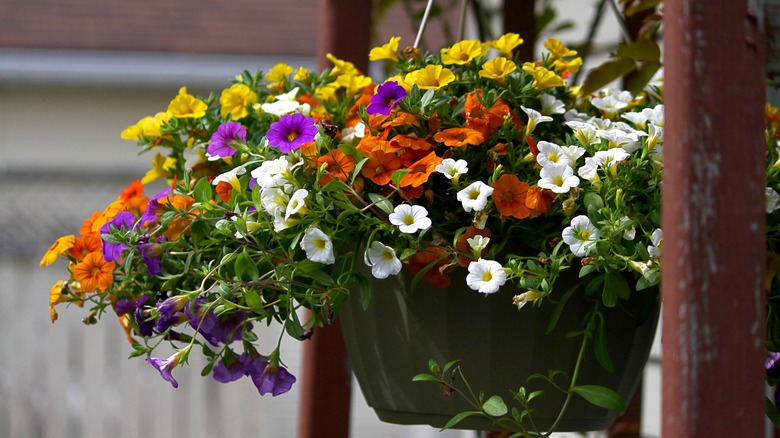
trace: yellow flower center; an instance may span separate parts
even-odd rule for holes
[[[485,282],[487,282],[491,281],[493,276],[491,272],[484,272],[482,276],[482,280]]]

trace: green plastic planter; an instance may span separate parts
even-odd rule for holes
[[[511,409],[513,400],[509,391],[524,386],[530,391],[544,389],[545,395],[533,401],[531,406],[539,410],[533,421],[540,430],[549,430],[566,396],[542,380],[525,381],[532,374],[559,368],[571,375],[581,344],[581,338],[567,338],[566,334],[580,329],[580,323],[593,305],[582,306],[578,298],[585,292],[577,291],[568,302],[555,330],[550,334],[545,334],[554,306],[549,303],[539,308],[527,305],[520,311],[512,305],[513,289],[505,287],[496,294],[486,296],[469,289],[465,282],[465,274],[455,275],[450,288],[438,289],[421,282],[413,292],[409,290],[410,275],[404,270],[401,275],[384,280],[372,280],[373,300],[365,312],[360,305],[359,292],[351,293],[342,310],[342,324],[350,362],[366,400],[382,421],[400,424],[427,424],[441,428],[457,413],[474,409],[458,395],[444,395],[434,382],[412,382],[413,376],[427,372],[429,358],[442,364],[457,358],[473,390],[485,392],[486,398],[499,394]],[[615,372],[608,373],[597,362],[590,343],[577,385],[602,385],[614,389],[628,404],[636,388],[649,355],[659,316],[656,290],[632,292],[632,299],[604,311],[609,349]],[[593,431],[607,429],[621,413],[596,407],[575,394],[557,431]],[[481,430],[497,430],[490,420],[474,415],[459,423],[455,428]],[[564,292],[578,281],[575,271],[555,284]]]

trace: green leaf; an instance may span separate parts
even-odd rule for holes
[[[607,409],[617,411],[623,411],[625,408],[625,404],[621,397],[611,389],[602,386],[592,385],[581,385],[570,388],[570,391],[580,395],[587,401],[592,404]]]
[[[418,374],[412,378],[412,381],[428,381],[439,382],[439,380],[437,377],[430,374]]]
[[[211,183],[205,178],[199,179],[194,188],[193,194],[196,201],[205,203],[209,202],[212,198],[213,191],[212,193]]]
[[[462,412],[456,415],[445,424],[446,425],[440,429],[445,430],[451,428],[459,423],[466,418],[475,415],[481,415],[483,412],[475,411],[465,411],[467,412]]]
[[[616,49],[616,56],[623,58],[627,58],[632,60],[659,63],[660,61],[661,52],[658,45],[654,40],[648,39],[641,39],[630,43],[622,44]]]
[[[598,361],[607,372],[612,373],[614,368],[607,342],[606,333],[606,323],[604,318],[600,318],[600,321],[596,330],[596,335],[594,339],[594,353]]]
[[[568,289],[566,293],[561,297],[556,306],[548,324],[545,334],[550,334],[557,324],[563,309],[565,305],[571,296],[577,289],[579,285],[575,285]]]
[[[659,62],[651,62],[649,63],[645,63],[640,66],[634,74],[630,75],[627,79],[625,88],[634,95],[638,95],[650,81],[658,70],[662,67]]]
[[[592,207],[598,210],[602,209],[605,204],[601,196],[594,192],[588,192],[583,196],[583,201],[584,205],[588,208]]]
[[[259,279],[259,273],[256,266],[245,250],[236,257],[234,269],[235,269],[235,275],[241,279],[246,273],[250,279],[255,280]]]
[[[772,422],[776,429],[780,429],[780,416],[778,413],[777,408],[767,396],[766,400],[765,409],[767,418]]]
[[[368,193],[368,199],[383,211],[389,215],[393,212],[393,204],[385,197],[376,193]]]
[[[435,93],[435,89],[430,89],[426,91],[426,92],[422,97],[420,104],[423,109],[430,105],[430,104],[433,99]]]
[[[372,296],[372,291],[367,279],[361,275],[357,275],[352,278],[357,282],[359,289],[360,296],[361,306],[363,310],[367,310],[371,300]]]
[[[459,362],[459,360],[455,360],[451,361],[446,364],[445,365],[442,371],[442,374],[446,374],[451,368]]]
[[[604,304],[608,307],[614,307],[617,303],[617,298],[628,299],[630,295],[630,287],[625,277],[619,271],[609,271],[605,273],[604,286],[604,295],[609,294],[610,297],[614,297],[615,302],[610,303],[613,305],[608,304],[605,297]]]
[[[252,290],[244,290],[244,299],[247,306],[251,308],[255,312],[261,314],[264,312],[263,304],[261,299],[259,295],[256,291]]]
[[[606,62],[590,71],[585,80],[580,91],[584,95],[588,95],[606,86],[617,79],[625,76],[636,69],[636,62],[630,59],[618,58]]]
[[[482,408],[487,414],[495,417],[499,417],[504,415],[508,412],[508,408],[501,397],[497,395],[494,395],[487,400],[482,406]]]

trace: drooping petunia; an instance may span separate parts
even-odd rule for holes
[[[178,388],[178,383],[175,379],[172,374],[173,369],[177,367],[181,360],[188,352],[190,347],[188,346],[183,349],[178,351],[166,359],[150,357],[146,357],[146,361],[150,363],[160,374],[164,380],[168,381],[174,388]]]
[[[47,266],[53,264],[59,255],[63,254],[69,250],[74,244],[76,239],[75,235],[67,235],[59,238],[51,245],[42,258],[39,263],[40,266]]]

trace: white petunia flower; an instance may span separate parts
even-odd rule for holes
[[[549,189],[556,193],[567,193],[574,187],[578,186],[580,180],[576,175],[575,177],[573,170],[569,165],[563,164],[550,163],[546,166],[544,166],[540,172],[541,179],[537,183],[538,187]]]
[[[596,242],[600,237],[600,231],[593,225],[588,217],[584,215],[579,215],[572,219],[571,224],[563,230],[562,237],[565,243],[568,244],[573,254],[578,257],[584,257],[591,249],[595,247]]]
[[[548,116],[555,114],[564,114],[565,110],[565,106],[563,102],[559,100],[554,96],[549,94],[541,94],[539,97],[541,105],[541,114]]]
[[[256,179],[257,184],[263,188],[279,187],[287,184],[292,176],[290,163],[286,157],[280,157],[279,159],[264,161],[259,168],[252,170],[251,176]]]
[[[627,216],[622,216],[620,225],[624,225],[630,222],[630,226],[624,230],[623,234],[623,238],[626,240],[632,241],[635,239],[636,231],[636,226],[631,219]]]
[[[391,247],[385,245],[378,241],[374,241],[364,254],[364,260],[367,266],[372,267],[372,274],[375,278],[382,279],[386,278],[391,275],[397,275],[402,268],[402,264]]]
[[[648,253],[652,259],[659,259],[661,255],[662,246],[663,240],[663,231],[659,228],[652,233],[651,238],[652,245],[648,245],[647,249]]]
[[[639,142],[639,135],[635,132],[627,132],[612,126],[609,130],[601,130],[597,132],[597,137],[608,140],[608,146],[610,149],[617,148],[622,148],[627,152],[631,153],[639,149],[641,145]]]
[[[526,127],[525,135],[527,136],[531,134],[535,129],[536,125],[539,123],[553,121],[552,117],[542,115],[541,113],[533,109],[522,106],[521,105],[521,109],[528,115],[528,121]]]
[[[216,186],[221,182],[227,182],[237,191],[241,191],[240,183],[238,177],[246,172],[246,169],[243,167],[237,167],[214,178],[212,184]]]
[[[536,157],[537,163],[544,167],[549,164],[563,164],[572,166],[574,162],[566,154],[561,146],[547,141],[539,141],[537,144],[537,148],[539,152]]]
[[[619,148],[614,148],[604,151],[598,151],[595,153],[593,158],[599,163],[600,167],[610,169],[617,163],[626,159],[631,155],[623,149]]]
[[[475,236],[467,239],[467,242],[473,251],[477,254],[479,254],[486,248],[490,241],[490,238],[485,236],[479,235],[475,235]]]
[[[591,182],[597,181],[599,178],[597,173],[600,163],[596,158],[592,157],[587,157],[583,166],[579,167],[577,172],[580,178],[587,180]]]
[[[653,108],[646,108],[642,110],[642,114],[646,117],[648,122],[662,128],[664,127],[664,107],[661,103]]]
[[[304,250],[308,259],[312,261],[327,264],[331,264],[335,263],[335,257],[333,249],[333,245],[329,237],[322,231],[316,227],[312,227],[307,229],[302,240],[300,245]]]
[[[596,97],[591,100],[591,104],[595,107],[604,112],[607,118],[611,118],[619,112],[624,109],[628,107],[628,102],[623,101],[613,95],[609,95],[602,97]]]
[[[780,204],[780,195],[776,191],[769,187],[765,187],[765,193],[766,207],[765,209],[767,214],[771,213],[780,207],[779,202]]]
[[[285,216],[285,220],[289,219],[291,215],[298,213],[305,214],[307,211],[305,200],[308,195],[308,191],[305,189],[299,189],[294,192],[289,201],[286,207]]]
[[[506,280],[506,273],[501,264],[492,260],[479,259],[481,260],[471,262],[468,267],[468,274],[466,280],[467,284],[471,289],[482,293],[489,294],[497,292],[501,286],[505,284]]]
[[[658,144],[663,143],[664,136],[663,135],[663,128],[658,126],[654,124],[650,124],[648,127],[648,132],[649,134],[647,139],[647,143],[648,149],[653,150]]]
[[[486,207],[488,199],[493,193],[494,189],[480,181],[476,181],[471,184],[457,193],[457,200],[461,202],[465,211],[467,212],[476,211],[481,211]]]
[[[574,145],[570,146],[562,146],[563,153],[572,161],[572,167],[574,162],[575,164],[577,160],[585,154],[586,150],[584,148],[577,146]]]
[[[261,109],[266,113],[267,113],[279,116],[295,112],[299,112],[308,117],[311,109],[310,105],[306,103],[301,103],[296,100],[296,96],[298,92],[299,88],[297,87],[289,92],[276,96],[276,101],[269,103],[265,103],[261,105]]]
[[[528,291],[518,295],[513,296],[513,305],[517,306],[519,311],[526,304],[535,300],[539,297],[539,294],[533,291]]]
[[[442,163],[436,166],[435,171],[444,174],[446,178],[453,179],[459,176],[468,172],[468,164],[464,159],[459,159],[456,161],[450,158],[447,158],[442,161]]]
[[[404,233],[411,234],[416,232],[419,230],[424,230],[430,227],[432,223],[429,217],[427,217],[428,213],[424,207],[416,205],[405,204],[401,204],[395,207],[394,212],[389,215],[389,219],[392,224],[398,226],[400,231]]]
[[[290,197],[281,187],[273,187],[269,188],[265,188],[261,190],[261,203],[266,212],[273,215],[277,210],[281,208],[283,213],[285,211],[290,201]]]
[[[342,143],[353,143],[353,141],[362,139],[365,135],[366,126],[362,121],[356,124],[354,128],[344,128],[342,131]]]
[[[301,219],[293,218],[285,218],[285,207],[279,207],[272,213],[274,217],[274,231],[278,233],[284,230],[295,226],[301,222]]]

